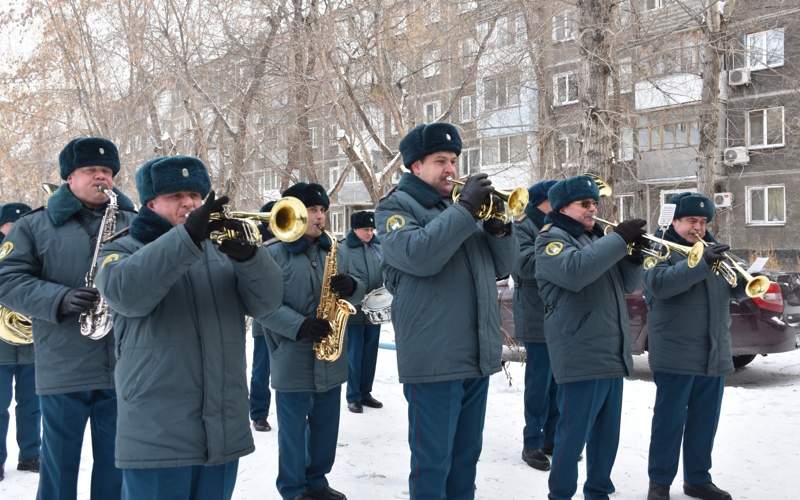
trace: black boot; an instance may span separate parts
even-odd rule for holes
[[[348,403],[348,409],[350,412],[357,413],[363,413],[363,407],[361,402],[356,401]]]
[[[266,432],[271,430],[271,426],[270,425],[267,421],[266,419],[261,419],[257,420],[254,420],[253,423],[254,430],[258,431],[259,432]]]
[[[383,404],[368,394],[367,396],[363,398],[361,402],[363,406],[366,406],[372,408],[378,409],[383,407]]]
[[[17,470],[22,471],[27,471],[31,472],[38,473],[40,469],[40,464],[39,457],[35,457],[33,458],[21,461],[18,463]]]
[[[309,492],[307,494],[314,499],[319,500],[346,500],[347,497],[342,493],[327,486],[322,489]]]
[[[0,463],[0,481],[4,480],[4,465],[1,465]]]
[[[711,482],[703,484],[692,484],[684,483],[683,489],[685,494],[690,497],[699,498],[706,500],[732,500],[731,495],[726,491],[720,489]]]
[[[664,485],[652,482],[650,482],[647,500],[669,500],[669,493],[670,485]]]
[[[543,451],[540,449],[523,449],[522,454],[522,460],[531,467],[541,471],[550,471],[550,461]]]

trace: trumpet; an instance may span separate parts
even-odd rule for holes
[[[491,194],[478,210],[475,216],[480,220],[486,220],[494,218],[506,223],[519,219],[524,213],[529,199],[528,190],[522,187],[518,187],[510,191],[503,191],[493,188]],[[460,196],[461,189],[466,184],[466,180],[456,179],[451,177],[447,179],[455,184],[452,194],[452,198],[453,202],[457,202]],[[496,197],[504,202],[505,208],[501,208],[497,207],[494,199]]]
[[[690,268],[696,267],[699,263],[703,255],[704,249],[703,245],[699,243],[689,246],[679,244],[656,236],[648,233],[644,233],[643,238],[658,245],[660,251],[646,246],[640,246],[632,243],[628,245],[628,254],[631,255],[635,251],[639,251],[646,256],[643,261],[643,265],[644,269],[652,269],[659,261],[663,261],[669,258],[672,252],[678,253],[687,257],[687,263]],[[611,222],[596,216],[592,216],[593,219],[605,225],[605,234],[611,233],[618,223]]]
[[[741,275],[746,281],[745,292],[749,298],[761,297],[767,292],[770,285],[770,280],[765,276],[760,276],[754,277],[741,266],[737,258],[733,256],[728,252],[723,252],[724,259],[714,263],[712,267],[713,272],[721,277],[734,289],[738,283],[738,278],[737,274]],[[697,231],[691,231],[699,240],[697,244],[701,245],[705,248],[711,245],[704,240]]]
[[[262,244],[261,233],[257,223],[265,223],[269,225],[270,230],[279,241],[292,242],[297,240],[305,234],[308,223],[308,213],[304,204],[298,199],[294,197],[284,197],[277,201],[270,212],[255,212],[233,211],[225,205],[221,212],[212,213],[210,218],[212,222],[217,221],[221,222],[221,228],[211,231],[210,238],[214,243],[219,244],[226,240],[241,240],[255,246]]]

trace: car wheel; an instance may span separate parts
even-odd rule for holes
[[[733,364],[735,369],[740,369],[747,365],[755,359],[755,355],[739,355],[737,356],[733,356]]]

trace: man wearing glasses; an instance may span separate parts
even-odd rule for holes
[[[610,477],[619,441],[623,378],[631,373],[632,361],[628,336],[628,316],[624,293],[634,291],[642,276],[640,252],[628,256],[628,247],[642,238],[646,222],[640,218],[621,222],[608,236],[595,223],[599,193],[596,183],[588,176],[577,176],[558,182],[547,193],[552,208],[536,241],[536,277],[545,309],[544,330],[554,378],[559,385],[558,398],[559,416],[549,479],[549,500],[571,500],[577,489],[578,459],[585,444],[587,477],[583,490],[586,499],[606,498],[615,490]]]

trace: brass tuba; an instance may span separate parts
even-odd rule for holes
[[[510,191],[503,191],[492,188],[491,194],[478,210],[475,215],[477,219],[485,221],[489,219],[494,218],[506,223],[519,219],[523,215],[529,199],[528,190],[522,187],[518,187]],[[460,196],[461,188],[465,185],[466,180],[450,178],[449,180],[455,184],[452,193],[452,198],[453,202],[457,202]],[[496,206],[494,198],[498,198],[504,202],[505,207],[502,209]]]
[[[222,221],[222,228],[211,231],[210,238],[213,242],[219,244],[228,239],[236,239],[245,241],[256,246],[261,244],[261,233],[257,223],[262,222],[268,224],[271,231],[277,239],[286,242],[292,242],[297,240],[305,234],[308,222],[308,214],[307,209],[301,201],[294,197],[284,197],[277,201],[270,212],[246,212],[229,210],[227,206],[223,207],[223,211],[211,214],[210,221]]]
[[[3,306],[0,306],[0,339],[8,344],[15,346],[23,346],[33,343],[32,326],[31,320],[27,317],[11,310]]]
[[[327,320],[330,325],[331,333],[313,346],[316,358],[322,361],[332,362],[338,360],[343,350],[346,325],[350,315],[357,313],[355,307],[347,301],[337,297],[331,289],[330,282],[331,277],[337,274],[337,241],[333,235],[325,231],[331,242],[331,247],[326,259],[322,279],[321,297],[317,310],[317,318]]]

